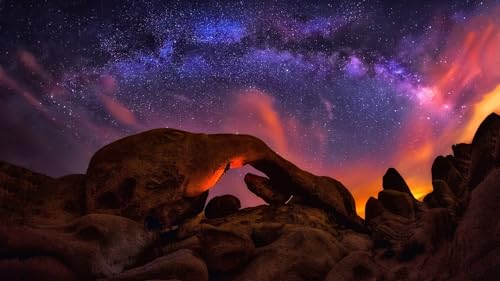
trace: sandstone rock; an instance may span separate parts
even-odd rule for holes
[[[392,168],[389,168],[386,172],[383,177],[383,189],[393,190],[409,194],[410,194],[412,198],[413,196],[408,186],[403,178],[396,169]]]
[[[309,281],[324,280],[326,275],[333,265],[345,255],[345,250],[339,242],[330,234],[319,229],[299,227],[288,227],[283,230],[283,234],[277,240],[270,244],[256,249],[256,254],[249,264],[242,269],[242,271],[232,275],[228,280],[249,281],[273,281],[278,280]]]
[[[142,226],[126,218],[102,214],[92,214],[81,217],[69,224],[54,226],[26,226],[4,225],[0,226],[0,246],[2,256],[26,259],[27,263],[21,265],[27,270],[33,270],[45,263],[52,264],[57,270],[53,272],[63,272],[65,277],[71,271],[82,279],[94,277],[105,277],[121,272],[125,267],[130,266],[137,261],[141,253],[151,245],[153,237],[144,230]],[[0,265],[1,270],[8,271],[0,271],[0,276],[6,276],[10,269]],[[60,266],[53,260],[64,262]],[[37,263],[33,264],[33,258],[37,258]],[[34,265],[34,269],[29,268]]]
[[[434,246],[434,251],[425,257],[425,262],[413,265],[419,267],[419,276],[413,280],[450,280],[454,281],[467,280],[497,280],[500,266],[500,248],[498,242],[497,230],[499,226],[498,220],[490,219],[498,216],[500,209],[500,194],[498,190],[498,182],[500,182],[500,170],[495,168],[471,193],[470,201],[464,215],[459,221],[455,221],[455,225],[449,225],[454,220],[449,217],[448,209],[442,208],[431,209],[430,212],[435,212],[432,216],[434,221],[426,220],[427,229],[424,229],[428,236],[441,237],[440,241]]]
[[[383,179],[383,189],[376,198],[371,197],[366,204],[366,222],[362,221],[355,213],[351,195],[340,182],[328,177],[319,177],[301,170],[272,151],[259,139],[242,135],[202,135],[167,129],[155,130],[123,139],[104,148],[94,156],[86,175],[71,175],[55,179],[12,165],[0,162],[0,218],[4,222],[0,227],[0,279],[13,280],[93,280],[220,280],[386,280],[496,280],[500,271],[500,226],[498,222],[500,169],[498,163],[500,152],[500,127],[498,115],[492,115],[482,124],[471,145],[461,144],[453,146],[454,156],[438,157],[432,167],[434,191],[424,198],[425,205],[414,199],[406,183],[396,170],[389,169]],[[272,205],[240,209],[237,198],[226,196],[215,198],[207,205],[205,218],[200,212],[206,199],[207,191],[228,168],[235,168],[248,163],[265,173],[266,177],[249,174],[244,178],[248,188]],[[168,232],[148,232],[142,222],[149,228],[167,228]],[[101,212],[97,214],[86,214],[90,211]]]
[[[288,200],[290,198],[290,194],[285,194],[276,190],[272,188],[269,179],[249,173],[245,175],[244,180],[249,190],[261,198],[267,203],[272,205],[279,204],[285,204]]]
[[[256,228],[261,228],[267,225],[271,229],[279,230],[282,226],[289,225],[294,225],[321,229],[334,235],[338,234],[339,225],[323,210],[302,205],[278,205],[274,206],[266,205],[238,210],[238,212],[229,217],[214,219],[209,219],[203,220],[203,223],[208,224],[225,229],[229,231],[235,231],[252,236]]]
[[[272,243],[278,239],[282,235],[285,224],[279,223],[268,222],[266,223],[255,223],[252,227],[251,238],[254,243],[255,247],[260,247],[268,245]]]
[[[488,175],[476,188],[472,194],[468,209],[459,225],[458,225],[454,239],[450,249],[451,256],[447,259],[451,261],[451,269],[454,273],[454,277],[449,280],[494,280],[498,279],[500,264],[500,242],[497,230],[499,229],[500,223],[497,218],[500,213],[500,194],[499,190],[500,174],[500,169],[497,168]]]
[[[462,204],[459,199],[458,199],[445,181],[439,180],[435,180],[432,182],[433,186],[433,192],[429,194],[425,197],[425,201],[428,206],[436,208],[437,207],[441,207],[445,208],[449,210],[454,214],[460,214],[462,211]]]
[[[347,251],[351,252],[360,251],[371,252],[374,245],[372,240],[370,236],[366,234],[355,232],[351,230],[344,231],[340,231],[339,235],[336,237]]]
[[[155,279],[173,279],[183,281],[189,281],[193,280],[200,281],[208,281],[208,272],[205,263],[190,250],[180,250],[168,255],[160,257],[146,264],[123,272],[105,280],[110,281],[139,281]]]
[[[413,237],[413,244],[423,245],[432,252],[441,247],[444,241],[448,241],[453,235],[457,224],[456,217],[452,216],[449,210],[445,208],[433,208],[425,212],[420,219],[419,226],[415,231]]]
[[[238,198],[232,195],[223,195],[216,197],[212,198],[208,203],[205,208],[205,216],[208,218],[217,218],[227,216],[237,211],[242,207]]]
[[[362,226],[362,222],[355,212],[354,198],[340,182],[328,177],[319,177],[302,170],[278,155],[260,140],[252,136],[221,134],[214,135],[196,134],[170,129],[156,129],[121,139],[100,149],[93,157],[87,171],[86,185],[87,197],[87,207],[90,212],[102,212],[122,215],[142,222],[147,218],[165,227],[171,226],[200,211],[205,198],[202,194],[214,185],[227,169],[239,167],[245,164],[249,164],[268,175],[271,188],[286,194],[296,194],[307,198],[310,203],[330,211],[346,224]]]
[[[447,183],[447,184],[452,191],[457,197],[461,197],[465,189],[464,183],[465,179],[455,167],[452,163],[452,156],[447,157],[439,156],[434,160],[432,167],[432,180],[441,180]]]
[[[0,272],[2,275],[2,280],[7,280],[11,281],[24,280],[51,281],[73,281],[80,280],[78,275],[65,266],[64,263],[54,258],[48,257],[32,257],[27,259],[9,259],[0,261]],[[32,279],[35,277],[36,275],[36,279]]]
[[[17,223],[61,223],[72,220],[84,214],[84,192],[83,188],[84,180],[84,175],[70,175],[56,179],[43,175],[32,172],[23,168],[5,163],[0,163],[0,217],[4,222]]]
[[[174,242],[168,243],[161,248],[162,255],[166,255],[182,249],[187,249],[197,253],[201,252],[201,248],[202,246],[200,240],[197,236],[192,236],[183,240],[179,240]]]
[[[250,237],[242,233],[226,230],[208,225],[204,225],[198,235],[198,237],[201,243],[201,252],[204,259],[207,263],[208,268],[212,272],[228,272],[244,265],[253,257],[255,251],[255,247]]]
[[[476,132],[472,141],[471,162],[469,176],[469,187],[472,189],[480,183],[496,165],[497,159],[497,142],[500,141],[499,137],[500,133],[500,116],[494,113],[492,113],[483,121]]]
[[[382,251],[384,257],[387,258],[408,259],[407,253],[408,245],[411,242],[417,228],[417,224],[415,219],[410,219],[403,216],[397,215],[389,211],[385,211],[380,215],[367,222],[371,232],[371,236],[374,242],[374,246]]]
[[[42,185],[46,185],[50,186],[54,181],[54,179],[50,177],[30,171],[24,168],[3,162],[0,162],[0,219],[5,222],[14,221],[22,222],[37,213],[36,207],[42,204],[41,200],[37,194],[39,192]]]
[[[414,202],[414,198],[412,198],[410,194],[393,190],[387,189],[382,191],[378,195],[378,200],[385,209],[397,215],[402,216],[409,219],[415,219]]]
[[[381,202],[376,199],[378,198],[371,197],[366,201],[365,212],[365,217],[366,221],[369,221],[376,217],[380,215],[385,211],[384,207]]]
[[[325,281],[363,281],[382,280],[386,279],[384,269],[380,265],[376,264],[370,254],[362,251],[352,252],[337,263],[333,267],[328,274]]]
[[[452,162],[456,168],[464,178],[467,178],[469,174],[470,165],[472,150],[472,145],[470,144],[461,143],[459,144],[452,145],[453,154],[453,158]]]
[[[365,217],[366,221],[369,221],[378,216],[382,214],[385,210],[382,204],[375,198],[374,197],[370,197],[367,201],[365,208]]]

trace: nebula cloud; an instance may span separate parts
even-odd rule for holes
[[[170,127],[197,132],[252,134],[262,139],[281,155],[313,173],[331,176],[343,182],[354,194],[358,211],[362,215],[366,199],[380,189],[382,175],[388,167],[396,167],[408,181],[413,193],[419,198],[431,190],[430,166],[437,155],[451,153],[450,144],[469,141],[480,121],[491,112],[500,112],[500,3],[493,1],[474,3],[441,2],[431,6],[409,1],[405,10],[376,3],[341,1],[336,4],[280,3],[261,5],[255,2],[222,4],[215,10],[203,3],[166,5],[161,1],[136,1],[132,4],[104,1],[99,5],[84,2],[22,4],[6,0],[0,11],[3,21],[0,47],[0,129],[0,160],[13,162],[54,176],[84,172],[91,156],[101,146],[126,135],[158,127]],[[242,176],[252,168],[228,171],[211,195],[236,193],[245,206],[259,204],[260,200],[245,190]]]

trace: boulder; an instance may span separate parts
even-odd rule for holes
[[[3,162],[0,162],[0,219],[5,222],[11,222],[15,221],[19,222],[23,222],[37,213],[37,207],[42,204],[42,200],[37,195],[40,191],[42,186],[49,186],[54,183],[54,179],[50,177],[37,173],[21,167]]]
[[[456,196],[461,197],[465,190],[465,179],[455,167],[453,164],[453,156],[442,157],[444,156],[438,156],[434,161],[431,169],[432,175],[432,180],[441,180],[447,183],[449,187]]]
[[[201,211],[205,202],[207,190],[213,187],[227,169],[240,167],[248,163],[267,175],[270,183],[265,186],[284,194],[295,194],[307,199],[309,203],[317,207],[326,209],[347,225],[362,227],[362,222],[355,212],[354,199],[347,189],[337,180],[327,177],[316,176],[300,169],[274,152],[262,141],[254,137],[246,135],[217,134],[211,135],[197,134],[171,129],[156,129],[121,139],[102,148],[92,157],[86,176],[86,211],[117,214],[139,221],[145,221],[147,225],[168,228]]]
[[[190,151],[191,135],[181,131],[165,129],[158,129],[127,137],[107,145],[94,154],[89,165],[86,176],[86,203],[87,211],[121,215],[146,224],[150,228],[167,228],[177,224],[185,218],[193,215],[202,211],[208,194],[202,191],[197,197],[185,198],[186,185],[200,181],[199,174],[207,171],[198,171],[190,153],[204,154],[202,153]],[[200,170],[203,170],[203,165],[200,160]],[[190,177],[189,169],[193,171]]]
[[[272,188],[271,184],[269,179],[249,173],[245,175],[244,180],[249,190],[261,198],[267,203],[272,205],[281,204],[285,204],[288,200],[290,198],[290,194],[286,194],[282,192],[276,191],[278,190]]]
[[[201,246],[201,253],[204,259],[207,263],[208,269],[212,272],[226,272],[231,271],[244,265],[253,257],[255,251],[255,247],[250,237],[244,233],[240,233],[223,229],[208,225],[203,225],[200,232],[198,234]]]
[[[497,142],[499,141],[500,129],[500,116],[494,113],[492,113],[482,122],[475,134],[472,141],[471,161],[469,173],[469,188],[472,189],[476,187],[496,166],[498,160],[497,157]]]
[[[378,200],[384,208],[394,214],[410,219],[414,219],[415,217],[414,202],[414,198],[409,194],[404,192],[400,192],[395,190],[386,189],[378,193]]]
[[[452,160],[453,164],[459,172],[464,178],[467,178],[469,174],[470,163],[471,159],[472,149],[472,144],[460,143],[458,144],[452,145],[453,156]]]
[[[434,208],[441,207],[447,209],[454,214],[460,214],[462,211],[462,204],[460,200],[449,187],[445,181],[441,180],[433,180],[432,185],[433,183],[433,192],[429,194],[424,198],[424,202],[430,207]]]
[[[230,216],[216,219],[206,219],[202,221],[203,223],[222,228],[232,232],[244,233],[249,236],[253,236],[255,231],[259,232],[262,229],[271,229],[279,233],[279,229],[286,225],[292,225],[316,228],[332,233],[332,235],[337,235],[339,226],[332,217],[331,217],[324,210],[303,205],[264,205],[241,209],[236,213]],[[197,231],[193,225],[192,231]]]
[[[375,262],[368,252],[360,251],[351,253],[335,264],[326,277],[325,281],[361,281],[384,280],[386,279],[385,272],[384,268]]]
[[[236,197],[232,195],[224,195],[212,198],[208,203],[205,208],[205,216],[210,219],[211,218],[218,218],[227,216],[236,212],[241,208],[240,200]]]
[[[386,172],[383,177],[383,189],[386,190],[393,190],[409,194],[410,194],[412,198],[413,196],[407,184],[403,178],[396,169],[392,168],[389,168]]]
[[[22,224],[31,223],[62,223],[70,221],[84,214],[84,181],[85,179],[84,175],[69,175],[56,179],[30,171],[24,168],[5,163],[0,163],[0,218],[5,222]]]
[[[1,255],[13,258],[23,258],[20,264],[25,270],[35,272],[42,264],[49,264],[56,269],[51,275],[61,271],[62,276],[53,280],[60,280],[71,272],[83,279],[87,278],[104,277],[119,273],[125,268],[132,265],[138,261],[141,255],[152,243],[154,237],[145,231],[142,226],[131,220],[121,217],[103,214],[89,214],[81,217],[68,224],[43,226],[27,226],[5,225],[0,226],[0,243]],[[8,276],[9,269],[0,259],[0,276]],[[40,276],[40,280],[47,277]],[[12,280],[17,280],[18,276]]]
[[[0,273],[2,277],[2,280],[7,280],[11,281],[24,280],[51,281],[74,281],[81,280],[79,275],[70,269],[61,261],[56,258],[48,257],[29,257],[31,258],[19,259],[12,259],[0,260]],[[37,279],[34,279],[35,275]]]
[[[333,265],[345,255],[345,250],[340,242],[327,232],[318,229],[302,227],[294,227],[290,226],[283,229],[283,234],[276,240],[270,244],[256,249],[255,256],[241,271],[234,274],[225,280],[252,281],[256,280],[263,281],[286,280],[303,281],[309,281],[324,280],[326,275]]]
[[[204,262],[196,254],[189,250],[183,249],[158,258],[144,265],[130,269],[106,279],[102,279],[102,281],[136,281],[153,280],[151,279],[190,281],[194,280],[199,281],[208,281],[208,271]]]
[[[367,201],[365,208],[365,218],[367,222],[371,221],[374,218],[382,214],[385,210],[383,206],[376,198],[372,197],[370,197]]]
[[[375,248],[379,250],[384,258],[396,258],[400,260],[407,260],[412,258],[416,255],[420,253],[420,251],[412,251],[413,246],[412,239],[414,237],[417,226],[415,219],[410,219],[406,217],[398,215],[388,211],[384,211],[381,215],[371,219],[367,224],[371,231],[371,235]]]

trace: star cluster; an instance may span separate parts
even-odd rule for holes
[[[312,172],[332,176],[344,182],[355,195],[360,211],[367,197],[379,188],[381,175],[390,165],[399,168],[419,195],[429,190],[429,164],[437,154],[448,153],[450,144],[472,137],[459,132],[476,124],[487,111],[499,111],[500,59],[500,1],[494,1],[286,1],[24,1],[0,0],[0,129],[3,133],[0,142],[0,158],[54,175],[85,171],[85,166],[93,152],[104,144],[126,135],[156,127],[170,127],[199,132],[220,132],[253,134],[263,139],[276,151]],[[245,206],[255,204],[256,199],[243,191],[240,175],[243,171],[228,174],[214,194],[231,192],[239,194]]]

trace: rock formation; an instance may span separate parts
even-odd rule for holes
[[[107,280],[112,281],[187,280],[263,280],[499,280],[500,273],[500,117],[492,113],[480,126],[471,144],[453,145],[453,155],[438,156],[432,166],[433,191],[420,201],[414,198],[408,185],[396,169],[390,168],[384,176],[382,190],[366,202],[366,220],[357,217],[352,195],[338,180],[317,176],[300,169],[274,152],[263,142],[253,136],[224,134],[208,135],[169,129],[157,129],[124,138],[102,148],[93,156],[85,175],[70,175],[56,179],[6,163],[0,163],[0,278],[4,280]],[[241,209],[238,198],[228,195],[213,198],[204,208],[208,193],[227,169],[239,167],[247,163],[264,173],[266,177],[248,174],[243,178],[250,190],[270,205]]]

